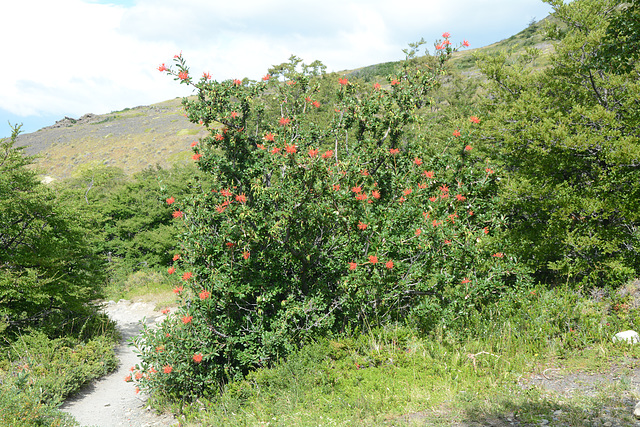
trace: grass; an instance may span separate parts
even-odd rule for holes
[[[508,425],[512,421],[535,425],[545,419],[553,425],[589,426],[608,420],[632,422],[632,410],[636,397],[630,379],[635,369],[640,369],[640,349],[624,343],[613,343],[611,337],[620,330],[638,328],[640,317],[636,308],[630,308],[629,296],[624,297],[628,308],[618,310],[622,295],[616,291],[602,300],[573,290],[559,288],[548,290],[541,287],[519,300],[504,300],[456,331],[440,328],[425,336],[400,325],[370,331],[356,336],[319,339],[304,346],[296,353],[270,367],[265,367],[250,373],[245,379],[227,384],[222,392],[190,404],[157,401],[158,405],[180,413],[186,425],[268,425],[272,426],[299,425],[375,426],[380,425]]]
[[[77,391],[91,379],[98,378],[115,369],[117,362],[113,349],[118,337],[112,323],[99,316],[93,320],[103,324],[85,325],[81,328],[77,337],[50,338],[40,331],[29,331],[11,340],[5,338],[0,347],[2,354],[0,361],[0,425],[9,427],[40,426],[73,426],[77,424],[73,418],[57,410],[58,405],[62,403],[66,397]],[[94,330],[89,337],[82,338],[85,328],[95,329],[97,325],[99,330]]]

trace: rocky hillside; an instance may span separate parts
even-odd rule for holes
[[[89,166],[106,165],[120,167],[127,173],[134,173],[150,166],[159,165],[165,167],[179,161],[188,161],[191,153],[190,143],[206,134],[202,127],[192,124],[184,117],[180,98],[152,105],[138,107],[102,115],[87,114],[77,119],[65,118],[50,126],[33,133],[20,135],[17,145],[24,146],[27,153],[38,156],[36,167],[45,175],[54,179],[62,179],[70,176],[80,165]]]

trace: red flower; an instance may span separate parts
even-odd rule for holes
[[[340,82],[338,83],[344,86],[349,84],[347,83],[349,83],[347,78],[341,78],[338,81]]]
[[[470,46],[469,42],[467,40],[463,40],[463,46],[468,47]]]
[[[434,172],[432,171],[424,171],[423,174],[425,176],[428,178],[433,178],[434,176]]]
[[[178,294],[183,291],[183,286],[178,286],[180,287],[177,287],[173,289],[173,293]]]
[[[450,240],[446,240],[445,238],[444,243],[446,245],[447,245],[451,243],[451,241]]]
[[[412,193],[412,189],[410,188],[408,188],[404,190],[403,193],[406,196],[410,195]]]
[[[181,255],[179,254],[175,254],[173,257],[173,261],[176,261],[180,259],[181,257]]]
[[[132,377],[131,375],[127,375],[124,379],[125,382],[130,382],[132,381]]]
[[[220,194],[225,197],[231,197],[233,194],[228,190],[230,189],[224,189],[220,191]]]
[[[458,194],[457,193],[456,198],[458,201],[462,201],[466,200],[466,197],[460,194]]]
[[[142,372],[138,371],[135,375],[135,379],[138,380],[140,380],[141,379],[143,375]]]
[[[373,86],[374,90],[379,90],[381,87],[382,86],[378,83],[375,83]]]
[[[234,79],[233,82],[233,84],[237,86],[242,84],[242,81],[238,79]]]
[[[181,71],[180,73],[179,71],[178,77],[183,81],[188,79],[188,72],[186,71]]]
[[[433,220],[432,222],[432,226],[435,227],[436,227],[441,223],[436,220]]]
[[[421,163],[423,163],[421,159],[416,157],[414,160],[414,164],[418,165],[419,166],[423,164]]]
[[[340,184],[335,184],[334,183],[333,188],[335,191],[339,191],[340,189]]]
[[[209,80],[211,79],[211,77],[210,73],[206,72],[203,72],[203,78]]]
[[[357,263],[353,262],[349,262],[349,269],[351,270],[355,270],[357,267]]]
[[[199,298],[202,300],[204,300],[210,297],[210,295],[211,295],[209,291],[204,290],[199,293]]]
[[[227,247],[231,248],[235,246],[235,243],[231,242],[227,242],[226,245]]]
[[[394,262],[391,260],[390,260],[386,262],[385,267],[388,269],[392,269],[394,266]]]
[[[296,145],[290,145],[286,144],[285,147],[286,151],[288,154],[292,154],[297,152],[297,148]]]
[[[366,200],[368,197],[366,193],[361,193],[357,195],[355,197],[357,200],[362,201]]]
[[[291,118],[281,117],[279,121],[279,123],[281,126],[285,126],[290,124]]]
[[[442,44],[438,44],[435,46],[436,50],[440,50],[444,49],[444,45]]]
[[[246,203],[247,199],[245,194],[243,193],[244,194],[237,195],[235,198],[236,201],[243,204]]]
[[[245,260],[249,259],[250,255],[250,252],[246,251],[245,250],[242,254],[242,256]]]
[[[440,186],[439,189],[440,189],[442,194],[445,194],[449,192],[449,190],[448,186],[444,185]]]
[[[476,124],[480,123],[480,119],[479,118],[475,116],[472,116],[468,119],[470,119],[470,121]]]
[[[195,353],[192,357],[195,363],[200,363],[202,361],[203,357],[204,356],[200,353],[196,354]]]
[[[351,188],[351,191],[355,193],[359,193],[363,190],[362,189],[360,186],[356,186]]]
[[[392,87],[393,86],[400,84],[400,82],[398,80],[394,79],[393,79],[391,83]]]
[[[165,308],[161,310],[161,313],[163,314],[167,314],[171,311],[170,310],[169,308]]]
[[[174,197],[171,197],[166,199],[166,203],[170,205],[174,203],[175,201]]]
[[[467,278],[465,277],[461,282],[462,284],[466,284],[472,282]]]
[[[375,190],[373,190],[372,193],[372,197],[374,197],[376,199],[380,199],[380,195],[379,191]]]
[[[472,149],[473,148],[469,145],[467,145],[466,147],[465,145],[464,151],[471,151]]]
[[[263,81],[267,81],[272,77],[268,74],[266,75],[262,78]]]
[[[312,157],[316,157],[319,151],[318,149],[310,149],[308,153],[309,157],[314,158]]]
[[[173,366],[168,365],[164,366],[163,371],[163,372],[167,374],[171,373],[173,368],[171,367]]]
[[[361,170],[360,173],[363,176],[369,176],[369,174],[368,170],[364,169],[365,170]]]
[[[258,148],[262,150],[264,150],[267,148],[262,144],[258,144],[256,145],[257,147]]]
[[[221,141],[225,138],[224,137],[222,134],[218,133],[214,136],[214,139],[217,141]]]
[[[505,257],[504,256],[504,254],[500,252],[493,254],[492,257],[501,258]]]
[[[485,170],[487,174],[491,174],[495,173],[495,171],[489,168],[486,168]]]
[[[397,148],[391,148],[393,149],[389,149],[389,151],[391,155],[395,155],[399,153],[399,149]]]
[[[324,159],[330,158],[334,154],[333,150],[327,150],[322,156],[323,160]]]
[[[230,115],[230,116],[232,119],[235,118],[239,117],[239,113],[235,111],[232,111]]]
[[[216,207],[216,211],[219,213],[223,213],[226,209],[226,205],[217,205]]]
[[[193,316],[183,316],[185,317],[181,317],[183,318],[181,319],[184,324],[187,324],[191,322],[193,318]]]
[[[488,227],[484,227],[483,230],[484,234],[488,234],[489,232]]]
[[[292,86],[296,84],[296,82],[294,81],[290,81],[292,80],[288,81],[287,82],[286,81],[287,85]]]
[[[378,259],[377,256],[373,255],[370,255],[368,258],[370,263],[373,264],[374,264],[378,263]]]
[[[425,189],[427,186],[427,184],[423,183],[419,183],[418,186],[421,189]]]
[[[432,202],[436,202],[437,201],[437,197],[433,196],[435,197],[431,197],[428,199]]]
[[[193,275],[193,273],[191,272],[185,272],[182,277],[182,279],[186,281],[190,279]]]
[[[320,107],[320,103],[317,101],[313,101],[312,104],[315,108],[319,108]]]
[[[359,220],[358,229],[363,230],[365,230],[368,226],[368,224],[366,224],[361,221],[360,222]]]
[[[202,156],[202,154],[198,153],[196,155],[195,153],[192,157],[193,160],[196,161],[200,160],[200,159]]]
[[[279,147],[275,147],[269,152],[272,154],[277,154],[279,153],[281,149]]]
[[[453,133],[454,138],[455,137],[457,137],[461,136],[461,132],[460,134],[459,130],[455,130]]]
[[[445,38],[449,38],[451,36],[449,32],[446,32],[442,34],[442,37]]]
[[[198,143],[198,141],[194,141],[191,143],[191,147],[195,147]]]
[[[420,230],[422,229],[417,229],[415,233],[416,236],[420,236],[422,231]]]
[[[164,63],[162,64],[158,67],[158,71],[163,72],[168,70]]]
[[[178,211],[174,211],[172,215],[173,215],[174,218],[179,218],[183,217],[183,211],[182,213],[179,209]]]

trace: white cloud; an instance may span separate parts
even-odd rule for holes
[[[451,31],[456,42],[466,38],[475,47],[495,42],[524,28],[534,15],[541,19],[551,9],[537,0],[463,0],[437,1],[327,0],[323,1],[261,0],[211,1],[206,0],[127,0],[126,5],[108,4],[108,0],[24,0],[2,3],[0,13],[5,19],[0,28],[0,38],[12,43],[5,53],[4,67],[0,68],[0,97],[3,109],[28,121],[32,115],[78,116],[88,112],[99,113],[156,102],[188,94],[188,90],[155,69],[163,62],[170,63],[173,54],[183,51],[195,75],[207,70],[217,79],[248,77],[258,79],[271,66],[285,61],[294,53],[308,63],[319,58],[332,72],[387,61],[402,59],[402,48],[422,37],[431,42],[444,31]]]

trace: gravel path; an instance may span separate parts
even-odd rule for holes
[[[60,409],[71,414],[84,426],[110,427],[123,426],[134,427],[157,426],[176,426],[180,424],[172,415],[157,415],[149,409],[146,403],[146,396],[136,393],[133,385],[123,380],[130,372],[130,368],[138,362],[138,357],[127,344],[127,340],[139,333],[141,329],[140,321],[144,318],[146,324],[151,325],[163,319],[159,313],[154,310],[156,304],[150,303],[121,300],[117,303],[112,301],[106,304],[105,310],[111,318],[117,322],[118,328],[122,335],[122,340],[116,352],[121,364],[115,372],[90,384],[79,393],[66,401]]]

